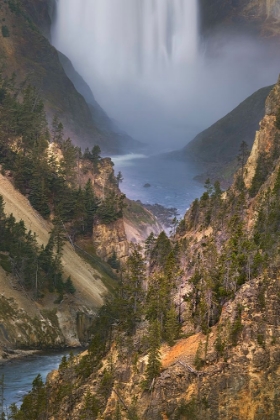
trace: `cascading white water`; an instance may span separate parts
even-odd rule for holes
[[[173,149],[183,146],[200,131],[223,116],[255,90],[275,81],[279,70],[277,54],[273,65],[271,56],[258,42],[241,35],[230,40],[221,33],[214,57],[206,57],[199,52],[198,19],[198,0],[56,0],[57,7],[56,20],[53,26],[53,44],[70,59],[77,70],[89,85],[99,103],[111,117],[119,122],[121,127],[135,138],[156,145],[156,151],[166,148]],[[224,46],[221,42],[226,39]]]
[[[190,62],[194,60],[197,52],[197,0],[58,0],[57,11],[57,20],[54,35],[55,45],[73,59],[76,67],[89,66],[96,76],[102,79],[123,79],[147,76],[152,77],[183,62]]]

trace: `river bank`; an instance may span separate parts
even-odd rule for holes
[[[34,357],[50,353],[52,354],[59,353],[70,353],[68,352],[78,353],[84,351],[85,347],[67,347],[60,349],[34,349],[26,350],[18,349],[0,348],[0,370],[2,366],[15,361],[22,361]]]
[[[48,373],[58,368],[62,358],[64,356],[68,357],[70,353],[77,355],[85,349],[83,348],[67,348],[69,349],[54,351],[30,350],[24,351],[20,350],[15,352],[10,359],[0,360],[0,379],[3,378],[4,390],[4,413],[8,412],[10,406],[13,402],[20,406],[23,397],[31,390],[33,381],[39,373],[42,376],[42,380],[45,381]]]
[[[162,156],[147,156],[143,155],[129,154],[130,155],[112,157],[114,164],[115,173],[121,172],[123,176],[123,180],[120,185],[121,190],[125,193],[128,198],[135,201],[140,200],[145,206],[158,204],[167,209],[177,209],[177,216],[182,217],[194,199],[200,197],[204,191],[204,186],[193,178],[202,172],[201,168],[194,162],[187,162],[167,159]]]
[[[9,349],[5,348],[7,349],[0,349],[1,352],[0,357],[0,367],[5,364],[13,362],[15,360],[22,360],[33,356],[40,353],[42,351],[40,350],[25,350],[13,349]]]

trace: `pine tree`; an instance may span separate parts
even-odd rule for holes
[[[149,345],[148,358],[148,362],[145,374],[146,378],[146,387],[149,387],[154,379],[160,374],[161,366],[160,348],[161,340],[160,324],[157,319],[150,324],[149,331],[148,341]]]
[[[85,216],[86,214],[85,221],[85,232],[90,234],[92,233],[94,218],[97,212],[99,202],[95,194],[93,189],[91,180],[89,179],[85,185],[84,194]]]
[[[116,409],[114,415],[114,420],[121,420],[123,419],[120,405],[118,402],[116,405]]]
[[[124,179],[122,175],[121,171],[119,171],[116,177],[117,185],[119,188],[119,184],[122,183],[123,179]]]
[[[178,337],[179,333],[179,328],[178,317],[174,308],[172,308],[167,312],[166,316],[166,320],[164,328],[164,334],[163,334],[165,339],[170,346],[174,346],[175,341]]]
[[[53,118],[52,123],[52,140],[53,142],[58,144],[61,145],[63,141],[64,131],[63,133],[64,129],[63,124],[59,121],[57,116],[56,114]]]
[[[237,155],[238,162],[241,167],[241,176],[243,182],[244,174],[244,169],[245,165],[250,153],[249,150],[248,144],[244,141],[242,141],[242,143],[240,145],[238,156]]]
[[[76,168],[77,162],[76,164],[78,153],[79,155],[79,149],[73,145],[69,137],[67,140],[61,142],[61,149],[63,154],[63,158],[60,163],[62,173],[67,182],[69,186],[73,187],[75,186],[76,176]]]
[[[85,420],[93,420],[97,419],[100,409],[100,403],[95,396],[89,391],[87,391],[87,392],[84,399],[82,410],[81,410],[79,418]]]
[[[72,294],[73,294],[77,291],[76,290],[74,286],[70,276],[69,276],[66,281],[65,285],[64,286],[66,292]]]
[[[145,257],[149,259],[151,255],[152,250],[154,247],[156,240],[155,236],[153,232],[151,232],[149,236],[147,238],[145,242]]]
[[[30,190],[29,200],[31,204],[44,218],[48,218],[50,214],[50,209],[48,203],[48,198],[47,194],[46,181],[44,177],[39,173],[36,170],[33,174],[33,178],[30,183],[31,192]]]
[[[151,264],[152,268],[155,265],[160,267],[164,266],[167,257],[171,251],[172,249],[171,243],[165,232],[163,231],[159,235],[151,252]]]
[[[48,144],[47,141],[48,136],[47,123],[44,109],[44,105],[42,101],[38,92],[35,87],[28,85],[23,91],[23,99],[20,110],[19,121],[19,130],[18,134],[22,136],[22,147],[25,154],[33,150],[38,147],[42,147],[42,149],[46,149]]]
[[[140,319],[142,312],[142,308],[143,300],[144,296],[143,285],[145,278],[145,264],[142,256],[140,247],[134,247],[134,248],[127,260],[125,278],[126,276],[126,290],[129,298],[131,302],[133,308],[133,312],[135,319]]]

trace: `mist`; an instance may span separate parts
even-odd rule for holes
[[[275,83],[280,69],[280,58],[266,44],[246,35],[233,35],[229,37],[222,33],[215,36],[220,40],[210,55],[199,37],[199,18],[196,0],[185,1],[179,0],[125,0],[57,0],[57,16],[52,35],[54,46],[69,57],[76,69],[89,85],[97,101],[112,119],[116,121],[120,128],[136,139],[148,144],[150,152],[160,152],[182,148],[198,133],[229,112],[243,100],[259,88]]]

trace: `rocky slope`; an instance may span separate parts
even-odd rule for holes
[[[121,356],[114,348],[99,371],[88,378],[86,382],[75,395],[76,402],[71,412],[74,415],[79,416],[89,389],[92,394],[98,391],[106,368],[110,367],[109,363],[113,363],[114,385],[108,396],[106,408],[103,412],[92,418],[103,419],[112,419],[118,408],[122,419],[129,419],[133,412],[137,412],[137,418],[157,420],[164,419],[221,419],[256,420],[277,418],[280,407],[280,403],[277,390],[279,386],[279,329],[278,325],[279,307],[279,285],[277,279],[268,277],[265,284],[260,278],[250,282],[240,289],[234,300],[225,306],[218,326],[213,328],[208,336],[199,333],[178,341],[172,348],[165,346],[161,348],[162,370],[150,392],[144,391],[142,386],[147,358],[144,354],[132,365],[123,362],[125,357],[131,360],[126,348]],[[232,346],[232,330],[240,305],[243,307],[240,317],[242,327],[240,329],[238,343]],[[49,374],[48,384],[56,393],[60,388],[63,378],[63,372]],[[66,398],[65,403],[60,406],[55,415],[48,418],[65,419],[69,413]],[[201,366],[198,370],[193,366],[198,353],[200,348]],[[224,349],[217,351],[217,337],[223,337]],[[260,299],[264,292],[264,300]]]
[[[2,31],[0,35],[0,64],[4,69],[4,73],[11,76],[14,72],[18,83],[25,82],[37,87],[45,103],[48,120],[51,122],[54,115],[57,115],[64,125],[66,135],[72,138],[73,142],[83,147],[99,144],[105,153],[116,153],[123,152],[123,147],[136,146],[132,139],[113,132],[108,133],[102,126],[102,113],[98,104],[88,104],[84,98],[76,89],[73,83],[68,77],[60,61],[58,52],[51,45],[48,39],[50,27],[49,9],[52,5],[45,0],[19,1],[11,0],[7,2],[1,2],[1,9]]]
[[[135,211],[134,207],[126,210],[126,219],[120,217],[116,220],[108,224],[98,220],[94,225],[93,234],[85,237],[79,237],[65,243],[61,260],[64,278],[70,276],[76,290],[75,294],[64,294],[62,299],[57,292],[50,292],[46,290],[41,297],[35,299],[32,290],[26,290],[23,286],[7,267],[7,255],[0,252],[0,275],[1,297],[2,301],[0,315],[0,359],[10,357],[12,350],[75,346],[87,343],[92,333],[92,325],[98,309],[104,303],[104,299],[116,288],[115,276],[109,266],[104,263],[114,257],[118,264],[126,259],[128,255],[129,244],[128,239],[133,239],[133,235],[139,233],[135,241],[144,240],[149,233],[143,231],[143,227],[140,220],[135,216]],[[29,200],[14,188],[13,179],[7,172],[5,176],[0,173],[0,196],[4,198],[6,215],[13,214],[16,221],[23,221],[27,230],[35,233],[38,246],[47,246],[53,226],[51,220],[43,219],[41,215],[31,207]],[[108,194],[113,193],[117,196],[121,195],[114,176],[113,164],[110,158],[103,158],[98,165],[98,170],[94,169],[93,164],[88,160],[80,162],[77,169],[77,181],[82,189],[90,179],[95,195],[101,200]],[[153,216],[138,204],[135,204],[139,214],[144,217],[147,226],[155,226],[159,231],[159,226]],[[58,160],[62,157],[60,149],[52,143],[50,148]],[[127,239],[125,220],[129,220],[133,233]]]
[[[202,175],[203,181],[209,176],[213,180],[218,178],[229,183],[238,165],[237,156],[240,150],[240,146],[242,142],[246,142],[250,151],[254,141],[255,134],[259,126],[259,122],[263,118],[265,111],[265,102],[268,95],[272,88],[272,86],[258,90],[227,115],[199,134],[180,151],[169,153],[170,158],[190,160],[194,159],[208,167],[208,171]]]
[[[103,282],[110,279],[104,271],[97,268],[93,268],[88,264],[75,252],[70,244],[66,242],[63,253],[62,262],[65,277],[70,275],[77,291],[74,296],[66,297],[61,303],[56,303],[57,297],[56,293],[48,295],[37,302],[33,300],[32,296],[21,287],[13,276],[1,269],[0,280],[3,306],[11,309],[1,311],[2,340],[0,338],[0,346],[15,348],[33,348],[71,346],[77,346],[88,341],[90,321],[87,325],[87,320],[91,320],[97,310],[103,303],[103,298],[108,292],[107,288]],[[51,223],[43,219],[31,206],[28,200],[18,192],[7,178],[0,174],[0,194],[4,197],[6,214],[12,213],[17,221],[23,220],[27,229],[35,233],[37,241],[40,245],[46,246],[51,228]],[[85,318],[84,327],[78,327],[78,319],[83,313]]]
[[[181,324],[183,336],[170,346],[164,343],[154,356],[161,359],[161,368],[147,387],[147,368],[151,362],[151,353],[146,341],[156,337],[147,336],[149,316],[138,321],[136,331],[131,335],[119,331],[118,323],[113,324],[113,330],[106,347],[102,363],[96,361],[87,370],[87,356],[67,363],[49,376],[47,386],[51,403],[48,407],[48,419],[64,419],[69,416],[100,419],[192,419],[271,420],[278,417],[280,408],[279,392],[279,313],[280,309],[279,292],[279,232],[280,156],[279,141],[280,119],[280,79],[266,100],[266,114],[262,120],[249,160],[236,174],[233,186],[223,194],[215,184],[214,189],[210,186],[200,199],[195,201],[178,228],[173,245],[180,257],[179,272],[169,260],[169,282],[177,285],[173,297]],[[158,242],[151,255],[149,270],[151,276],[147,283],[158,282],[162,267],[156,263],[156,259],[167,245],[162,236],[161,249]],[[62,404],[55,396],[65,390]],[[65,391],[66,382],[71,388],[71,395]],[[94,362],[94,347],[88,353]],[[167,264],[166,260],[157,260],[160,265]],[[159,289],[159,293],[163,300],[163,289]]]

